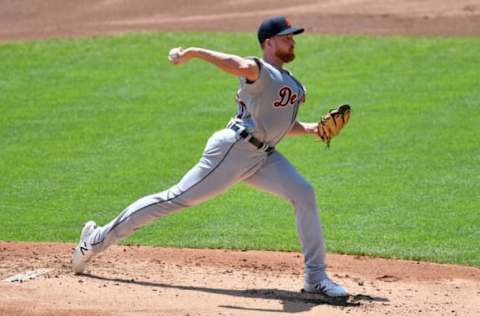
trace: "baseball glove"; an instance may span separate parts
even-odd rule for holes
[[[329,111],[327,114],[323,115],[318,123],[317,132],[320,139],[329,146],[332,138],[339,134],[342,129],[347,123],[349,120],[351,112],[351,107],[347,104],[343,104],[334,109]]]

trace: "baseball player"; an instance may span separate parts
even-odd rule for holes
[[[97,226],[92,220],[86,223],[81,233],[80,241],[74,252],[72,261],[74,273],[82,273],[91,258],[119,240],[125,238],[144,225],[162,216],[196,205],[225,191],[237,182],[242,181],[253,187],[282,197],[290,202],[295,210],[297,229],[304,257],[304,291],[335,298],[348,296],[347,291],[328,277],[326,272],[324,240],[314,190],[295,168],[275,147],[286,135],[316,135],[328,139],[337,132],[320,129],[319,123],[305,123],[297,121],[297,113],[306,96],[305,87],[283,66],[295,59],[295,41],[293,36],[304,32],[303,28],[293,27],[284,16],[276,16],[264,20],[259,27],[257,36],[263,53],[263,58],[246,58],[201,48],[177,48],[170,50],[169,59],[174,65],[184,64],[195,58],[211,63],[222,70],[239,78],[240,86],[236,95],[238,111],[225,128],[214,133],[208,141],[199,162],[175,185],[165,191],[144,197],[130,205],[105,226]]]

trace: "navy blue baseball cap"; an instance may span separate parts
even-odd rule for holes
[[[267,39],[278,35],[299,34],[304,32],[304,28],[295,27],[291,26],[291,25],[287,18],[283,16],[275,16],[267,18],[263,21],[259,27],[257,35],[260,43],[262,43]]]

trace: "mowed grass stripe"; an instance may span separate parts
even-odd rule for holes
[[[138,197],[165,189],[176,182],[196,162],[209,135],[223,126],[235,110],[233,97],[238,84],[236,79],[198,61],[177,68],[166,62],[167,51],[174,46],[201,46],[244,55],[259,54],[254,35],[248,34],[175,33],[171,34],[142,34],[75,40],[60,40],[0,45],[0,124],[1,166],[0,217],[5,225],[0,231],[0,239],[76,241],[83,221],[94,218],[102,225]],[[480,153],[475,141],[479,131],[475,113],[480,100],[479,81],[476,68],[480,60],[478,39],[446,38],[402,38],[342,37],[303,35],[297,37],[297,60],[288,66],[308,88],[307,102],[300,112],[300,120],[314,121],[330,107],[342,102],[350,102],[354,110],[351,123],[334,142],[330,152],[312,138],[287,139],[278,147],[316,187],[329,251],[365,254],[480,265],[478,226],[480,222],[478,194]],[[286,202],[239,184],[224,195],[192,209],[160,220],[139,231],[125,242],[169,246],[299,250],[292,208]]]

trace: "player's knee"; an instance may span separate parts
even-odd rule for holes
[[[309,209],[316,209],[316,204],[315,191],[313,186],[309,183],[305,181],[298,185],[295,191],[295,196],[291,199],[293,204],[295,205],[295,207],[303,206],[302,209],[306,208]]]

